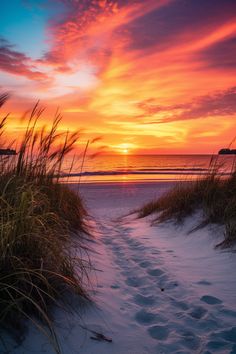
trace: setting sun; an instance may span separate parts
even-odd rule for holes
[[[126,155],[129,154],[134,154],[134,152],[136,148],[136,146],[134,144],[130,143],[123,143],[121,144],[120,144],[113,146],[113,149],[120,154]]]

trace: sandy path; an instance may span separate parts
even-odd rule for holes
[[[191,237],[185,238],[187,233],[172,226],[150,227],[148,220],[137,220],[133,217],[119,217],[169,188],[168,184],[162,183],[157,186],[149,184],[98,186],[88,186],[81,190],[90,211],[93,216],[97,235],[93,244],[94,251],[91,255],[96,272],[92,276],[94,305],[87,308],[81,318],[81,312],[66,315],[60,311],[55,312],[56,330],[64,354],[157,354],[173,353],[236,354],[236,307],[235,303],[236,283],[234,271],[236,267],[235,254],[228,252],[216,252],[209,234],[201,230]],[[23,344],[10,352],[14,354],[52,354],[53,350],[43,336],[30,326],[29,334]],[[112,343],[93,340],[91,331],[99,332],[112,339]],[[4,352],[0,346],[0,354]]]
[[[103,241],[114,262],[118,274],[116,283],[111,286],[119,293],[119,298],[124,300],[120,309],[126,318],[124,325],[127,331],[135,325],[137,329],[137,335],[143,335],[143,344],[137,349],[133,349],[133,353],[214,353],[236,353],[236,342],[235,311],[225,308],[221,299],[208,294],[208,289],[211,284],[206,281],[199,282],[199,286],[204,289],[205,294],[200,297],[187,285],[177,278],[174,269],[170,270],[166,263],[166,253],[175,257],[174,249],[158,249],[147,245],[148,235],[137,236],[137,224],[121,220],[115,221],[108,221],[106,226],[102,226]],[[136,347],[134,338],[133,346]],[[130,324],[126,323],[129,318]]]

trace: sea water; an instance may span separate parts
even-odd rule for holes
[[[62,181],[86,183],[97,182],[133,182],[137,181],[150,182],[164,181],[185,180],[189,180],[206,175],[210,171],[215,168],[219,174],[226,175],[230,173],[234,167],[235,160],[235,156],[229,155],[143,155],[130,155],[110,155],[86,156],[83,163],[82,158],[75,160],[72,166],[70,157],[65,161],[62,172],[63,176]]]

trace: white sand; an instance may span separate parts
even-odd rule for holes
[[[96,233],[96,242],[92,245],[96,253],[90,255],[97,270],[93,275],[94,299],[96,304],[87,309],[84,314],[67,315],[57,310],[55,315],[57,332],[63,352],[67,354],[109,354],[200,353],[236,353],[236,279],[235,275],[236,263],[236,254],[231,251],[214,250],[214,246],[222,237],[223,229],[210,227],[187,235],[187,231],[197,224],[197,217],[188,219],[182,228],[169,224],[151,227],[150,218],[138,220],[131,216],[120,218],[124,214],[148,201],[170,187],[170,183],[145,184],[141,183],[126,184],[88,185],[80,188],[91,214],[95,217]],[[43,336],[31,328],[24,344],[10,353],[54,353]],[[90,339],[92,335],[90,329],[112,338],[112,343]],[[81,325],[88,330],[82,329]]]

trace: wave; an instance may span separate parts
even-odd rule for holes
[[[61,177],[66,177],[99,176],[105,176],[128,175],[207,175],[209,172],[209,170],[205,168],[174,168],[176,169],[171,168],[167,169],[159,168],[157,169],[150,169],[122,170],[109,170],[103,171],[105,170],[93,171],[85,171],[80,173],[76,172],[68,173],[63,173],[62,172]],[[228,175],[228,173],[226,172],[222,172],[222,171],[218,174],[224,175]]]

